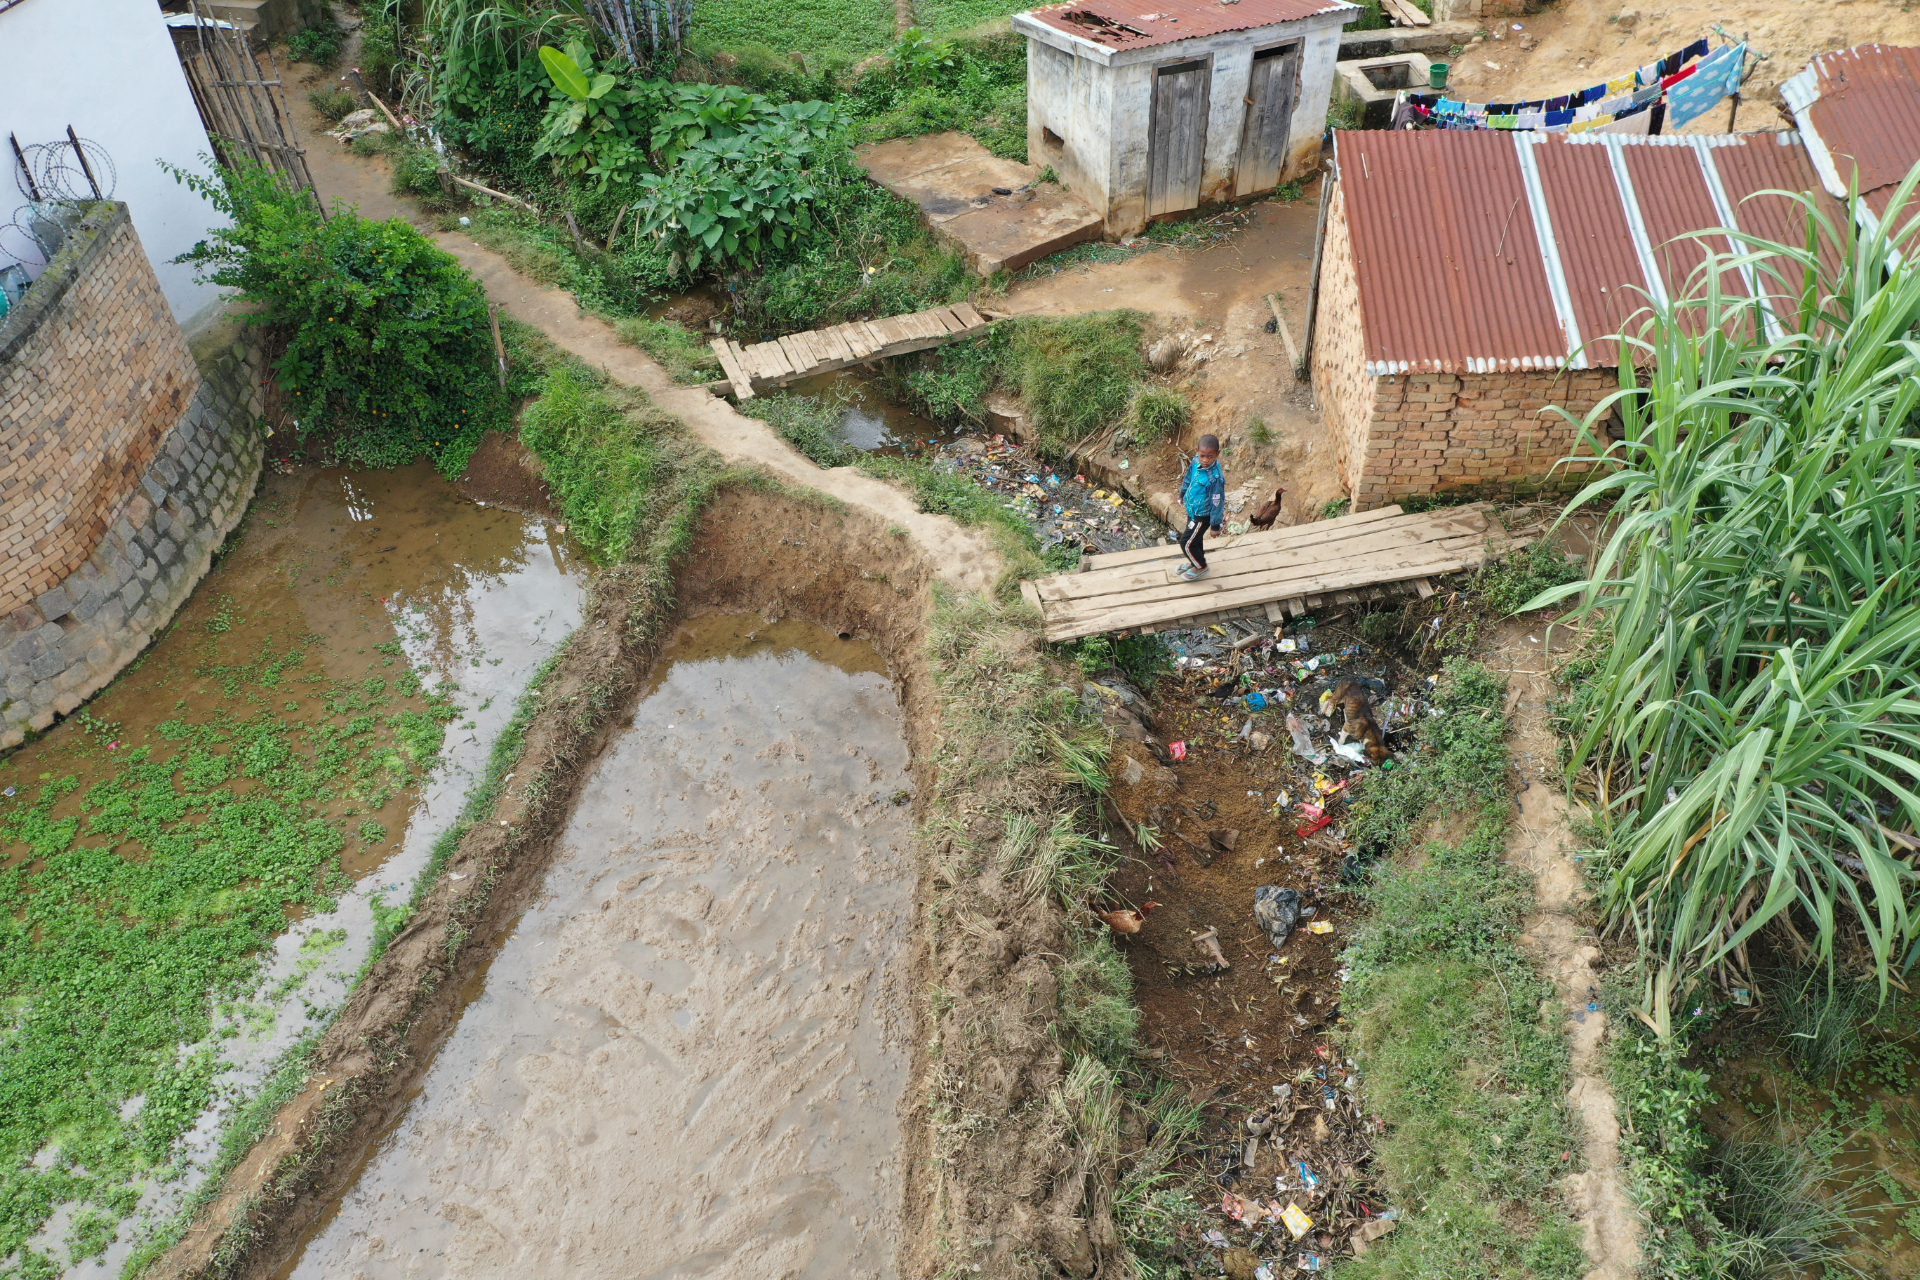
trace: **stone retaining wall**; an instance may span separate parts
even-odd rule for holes
[[[229,333],[195,359],[160,297],[157,282],[121,205],[97,205],[28,297],[39,306],[0,333],[0,411],[0,492],[7,497],[0,528],[15,533],[0,559],[13,589],[0,613],[0,750],[18,743],[79,706],[143,651],[191,592],[250,501],[263,458],[261,356]]]

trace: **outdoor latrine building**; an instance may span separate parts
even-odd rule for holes
[[[1806,235],[1806,207],[1780,192],[1809,193],[1836,226],[1843,216],[1797,132],[1655,137],[1509,131],[1343,132],[1336,133],[1335,166],[1327,184],[1311,343],[1313,382],[1337,465],[1357,512],[1436,492],[1498,496],[1579,485],[1591,464],[1558,465],[1585,452],[1577,422],[1621,386],[1621,360],[1636,358],[1610,335],[1635,332],[1650,303],[1700,296],[1706,252],[1732,256],[1728,237],[1691,234],[1727,226],[1768,240],[1799,245]],[[1722,294],[1765,299],[1783,290],[1777,278],[1751,264],[1720,269]],[[1784,300],[1765,309],[1770,331],[1793,310]]]
[[[1028,137],[1030,162],[1052,167],[1062,182],[1103,216],[1108,235],[1134,235],[1154,218],[1271,189],[1317,168],[1342,27],[1361,11],[1346,0],[1083,0],[1019,13],[1012,22],[1028,43]]]

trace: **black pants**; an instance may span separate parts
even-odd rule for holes
[[[1197,570],[1204,570],[1208,568],[1203,546],[1203,539],[1208,527],[1208,522],[1204,517],[1198,518],[1189,516],[1190,524],[1181,537],[1179,545],[1189,561]]]

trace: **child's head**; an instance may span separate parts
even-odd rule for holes
[[[1211,466],[1217,459],[1221,445],[1216,435],[1206,434],[1200,437],[1197,448],[1197,456],[1202,466]]]

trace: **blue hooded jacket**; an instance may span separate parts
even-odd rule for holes
[[[1216,527],[1224,524],[1224,471],[1218,459],[1209,467],[1202,467],[1196,455],[1190,462],[1183,489],[1184,507],[1190,519],[1204,522]]]

